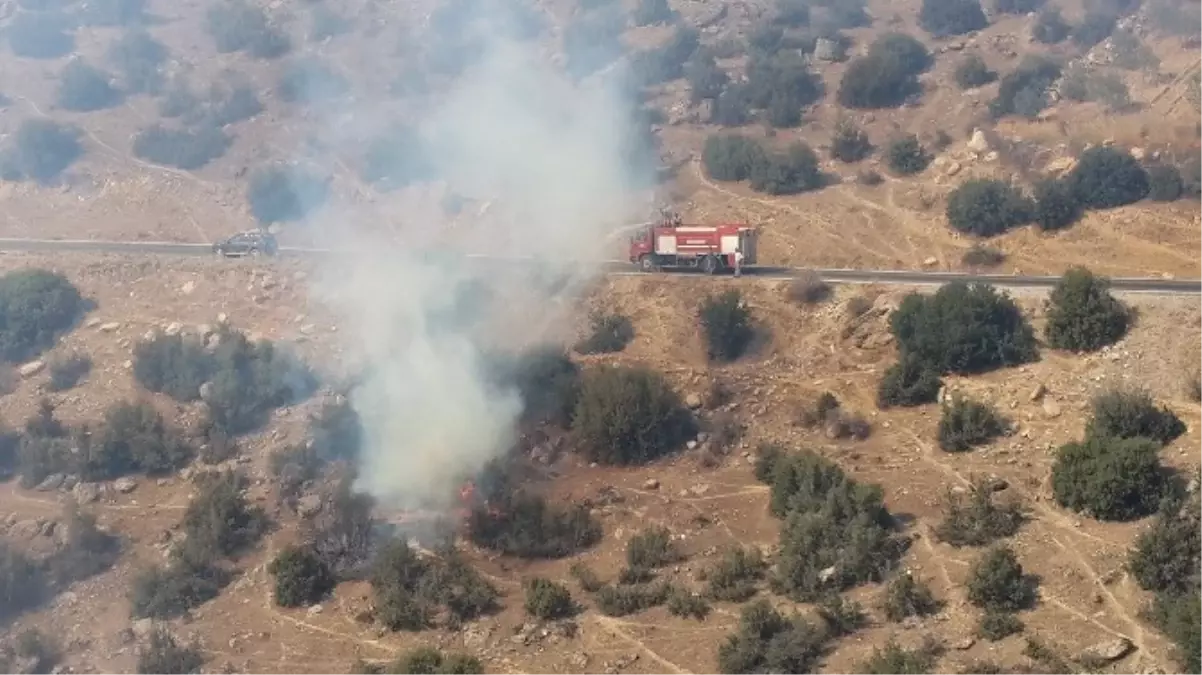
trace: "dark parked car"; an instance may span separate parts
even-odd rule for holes
[[[254,230],[236,234],[224,240],[213,244],[213,250],[216,255],[227,257],[242,257],[246,256],[257,257],[261,255],[274,256],[278,251],[278,245],[274,236],[267,232],[258,230]]]

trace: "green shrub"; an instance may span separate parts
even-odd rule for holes
[[[162,67],[169,55],[169,50],[141,27],[126,32],[110,46],[106,54],[107,59],[121,76],[126,93],[158,94],[162,89],[164,79]]]
[[[815,152],[803,142],[793,142],[782,152],[767,153],[763,162],[752,166],[748,185],[754,190],[772,195],[791,195],[818,189],[825,184],[826,178],[819,168],[819,161]]]
[[[1023,621],[1007,611],[997,611],[989,610],[981,616],[981,620],[977,622],[977,635],[993,643],[1023,632]]]
[[[651,527],[641,531],[629,540],[626,550],[626,557],[628,565],[633,568],[653,569],[681,561],[684,557],[672,540],[671,534],[666,528],[658,527]]]
[[[667,602],[667,610],[674,616],[685,618],[692,618],[703,621],[711,611],[711,607],[704,597],[691,591],[681,588],[674,588],[669,595]]]
[[[441,559],[425,559],[419,556],[402,540],[391,540],[380,550],[372,564],[370,575],[377,620],[391,630],[419,631],[432,624],[437,609],[445,607],[449,626],[454,626],[497,610],[499,592],[461,558],[453,553]]]
[[[354,463],[360,455],[363,443],[363,430],[360,416],[347,399],[343,398],[338,400],[324,403],[316,415],[309,417],[309,428],[312,441],[310,448],[322,462],[345,461]]]
[[[959,35],[983,29],[989,24],[978,0],[923,0],[918,19],[921,27],[933,36],[946,36]]]
[[[1081,22],[1072,28],[1071,33],[1072,41],[1081,47],[1087,49],[1103,41],[1113,33],[1118,17],[1114,12],[1104,8],[1096,10],[1087,11]]]
[[[692,432],[694,424],[679,398],[660,374],[643,368],[601,366],[587,372],[583,380],[580,397],[573,417],[572,428],[582,445],[582,451],[592,462],[621,465],[645,463],[679,447]]]
[[[1151,610],[1151,618],[1155,624],[1175,645],[1175,659],[1187,673],[1202,672],[1202,609],[1202,600],[1197,583],[1191,591],[1183,595],[1158,594]]]
[[[134,576],[130,594],[131,613],[134,618],[147,617],[164,619],[182,616],[189,610],[217,597],[221,589],[228,581],[228,574],[219,568],[207,565],[195,565],[177,556],[168,567],[151,567]]]
[[[6,33],[9,45],[13,54],[18,57],[36,59],[58,59],[75,51],[75,40],[70,31],[70,23],[65,15],[54,12],[38,13],[22,12],[14,15]]]
[[[1017,503],[998,504],[993,499],[993,485],[988,481],[977,480],[972,486],[967,499],[957,493],[950,493],[945,501],[942,520],[936,527],[934,532],[938,540],[956,547],[989,545],[999,539],[1015,535],[1024,521],[1021,509]]]
[[[203,384],[210,425],[224,432],[237,435],[263,425],[273,409],[308,397],[316,389],[316,380],[311,370],[292,353],[278,348],[268,341],[251,342],[244,334],[224,327],[216,337],[217,347],[210,352],[197,337],[157,335],[150,340],[141,342],[134,347],[134,376],[148,390],[166,394],[179,401],[192,401],[201,398]]]
[[[881,603],[884,614],[890,621],[899,622],[908,617],[914,616],[920,617],[932,614],[940,609],[941,603],[935,599],[928,585],[907,572],[894,577],[886,586]]]
[[[344,34],[350,31],[355,24],[352,20],[339,14],[325,5],[319,4],[310,8],[310,22],[307,37],[310,41],[319,42]]]
[[[1018,115],[1034,119],[1049,103],[1048,92],[1051,85],[1061,77],[1061,67],[1057,62],[1039,55],[1033,55],[1024,58],[1015,70],[1002,77],[996,98],[988,104],[990,112],[996,119],[1008,115]]]
[[[418,647],[405,653],[387,667],[383,672],[435,675],[465,675],[485,672],[482,663],[475,657],[461,653],[445,653],[433,647]]]
[[[807,0],[777,0],[774,4],[773,23],[788,27],[795,27],[808,25],[810,21],[811,9]]]
[[[320,601],[324,596],[334,588],[336,581],[327,564],[308,547],[288,546],[281,550],[271,562],[267,571],[276,577],[274,595],[276,604],[282,607],[297,607],[310,605]]]
[[[594,593],[600,590],[604,584],[592,569],[582,563],[576,562],[569,569],[570,574],[576,579],[583,591],[590,593]]]
[[[148,403],[119,402],[110,406],[104,413],[104,424],[97,437],[92,443],[84,467],[84,476],[93,480],[104,480],[135,472],[159,475],[178,469],[193,456],[193,450],[178,433],[169,428],[160,414]]]
[[[877,58],[894,63],[904,73],[916,75],[926,71],[933,65],[934,60],[928,49],[919,41],[908,34],[897,32],[888,32],[879,36],[869,45],[868,56]]]
[[[993,10],[998,13],[1025,15],[1026,14],[1040,11],[1047,0],[994,0],[993,5]]]
[[[562,558],[593,546],[601,539],[603,529],[584,506],[575,506],[566,510],[553,509],[541,498],[517,493],[499,498],[495,509],[475,508],[469,514],[469,531],[472,542],[485,549],[525,558]]]
[[[49,372],[48,389],[53,392],[61,392],[75,388],[90,372],[92,367],[92,361],[88,354],[73,352],[61,356],[52,358],[48,361],[47,368]]]
[[[758,549],[731,548],[725,551],[718,562],[706,570],[707,596],[716,601],[731,602],[743,602],[756,594],[756,585],[765,575],[767,565]]]
[[[597,607],[604,615],[612,617],[622,617],[637,613],[665,603],[673,590],[667,583],[656,583],[652,584],[605,586],[598,591],[595,597]]]
[[[941,449],[947,452],[965,452],[976,446],[985,444],[1006,433],[1009,424],[992,406],[961,397],[956,397],[950,402],[943,406],[938,428],[938,442]]]
[[[893,108],[901,106],[908,98],[921,92],[921,88],[915,73],[905,70],[901,65],[879,55],[872,55],[853,59],[848,65],[840,82],[837,94],[838,103],[846,108],[865,109]]]
[[[850,635],[868,624],[868,618],[860,604],[836,594],[832,594],[818,602],[817,611],[823,621],[828,634],[836,637]]]
[[[524,404],[523,423],[548,423],[560,426],[568,426],[579,403],[582,376],[579,368],[562,348],[555,346],[539,346],[500,360],[497,375],[501,383],[516,387]]]
[[[998,74],[990,69],[982,58],[976,54],[969,54],[958,64],[954,73],[954,79],[961,89],[970,89],[980,87],[997,80]]]
[[[402,125],[396,125],[372,140],[363,157],[359,173],[361,178],[379,190],[388,191],[402,188],[427,179],[435,174],[426,141],[412,128]]]
[[[321,207],[328,199],[328,179],[300,168],[275,166],[256,171],[251,178],[248,189],[248,199],[252,214],[258,222],[265,225],[276,223],[300,221]]]
[[[1137,202],[1148,195],[1149,187],[1148,176],[1145,170],[1127,151],[1109,146],[1098,146],[1085,150],[1067,178],[1080,203],[1086,207],[1097,209],[1109,209]]]
[[[730,79],[726,72],[718,66],[713,56],[708,54],[698,54],[684,68],[685,76],[689,83],[691,100],[694,104],[706,100],[713,100],[720,96]]]
[[[171,129],[155,124],[141,131],[134,137],[132,149],[135,156],[155,164],[169,166],[185,170],[196,170],[224,155],[232,143],[232,139],[219,128],[206,126],[193,129]]]
[[[981,237],[990,237],[1000,235],[1013,228],[1029,223],[1032,218],[1032,204],[1018,189],[1002,181],[991,179],[972,179],[963,183],[950,193],[947,200],[946,213],[949,223],[957,231]]]
[[[861,161],[871,154],[873,147],[866,133],[851,121],[844,119],[837,124],[831,143],[831,156],[844,162],[851,163]]]
[[[666,0],[639,0],[631,15],[635,25],[640,26],[669,23],[673,22],[676,18],[676,14],[671,8]]]
[[[742,295],[738,290],[732,289],[719,295],[709,296],[702,304],[699,310],[699,317],[709,359],[718,362],[728,362],[733,361],[744,355],[755,337],[755,333],[750,312],[745,305]]]
[[[1031,575],[1025,574],[1012,549],[1004,545],[989,549],[971,568],[967,585],[969,601],[976,606],[993,611],[1015,611],[1032,608],[1038,597],[1038,580]]]
[[[869,675],[917,675],[933,672],[937,660],[943,649],[928,637],[922,644],[912,649],[904,649],[891,638],[882,649],[874,648],[872,655],[859,666],[858,671]]]
[[[192,500],[184,514],[183,525],[187,537],[179,555],[194,564],[204,565],[220,559],[237,555],[257,541],[266,530],[268,523],[266,516],[259,507],[249,505],[242,492],[246,482],[244,477],[232,472],[225,472],[203,481],[197,494]]]
[[[886,149],[886,162],[890,169],[896,173],[904,175],[916,174],[924,170],[932,159],[914,135],[908,135],[891,141]]]
[[[944,285],[932,296],[909,294],[890,318],[891,330],[904,355],[908,353],[935,372],[969,374],[1028,362],[1038,357],[1033,331],[1012,299],[986,284],[965,284],[956,282]]]
[[[878,386],[877,401],[878,408],[885,409],[896,406],[903,407],[911,407],[935,402],[943,385],[938,372],[920,358],[903,352],[898,362],[887,369]]]
[[[1081,204],[1072,186],[1066,180],[1046,179],[1035,183],[1033,191],[1033,220],[1042,231],[1055,231],[1066,228],[1075,223],[1081,215]]]
[[[33,608],[45,599],[48,586],[43,570],[22,552],[14,548],[4,539],[0,539],[0,606],[0,620],[5,622],[21,612]]]
[[[0,154],[0,178],[7,180],[32,180],[42,184],[48,184],[54,181],[82,155],[84,151],[79,141],[80,132],[78,128],[39,118],[25,120],[19,125],[15,134]]]
[[[206,104],[199,110],[204,116],[200,123],[219,128],[252,118],[263,110],[263,106],[252,88],[244,83],[225,87],[214,86],[210,90]]]
[[[60,647],[54,639],[46,635],[36,628],[26,628],[13,636],[12,645],[0,646],[0,668],[4,668],[7,672],[26,672],[16,670],[28,664],[27,672],[44,673],[49,673],[59,665],[63,655]],[[13,663],[19,659],[19,663]]]
[[[795,52],[775,48],[753,49],[747,71],[747,81],[745,86],[739,89],[747,107],[765,111],[765,118],[773,127],[782,128],[797,126],[801,122],[801,109],[819,101],[823,94],[823,81],[811,71],[806,61]],[[776,29],[767,29],[778,37],[781,33]]]
[[[894,535],[892,518],[882,502],[881,488],[877,485],[862,485],[849,478],[838,466],[810,451],[788,454],[770,446],[761,449],[756,468],[757,478],[771,486],[770,506],[773,513],[784,520],[780,537],[780,550],[772,583],[774,590],[800,601],[814,600],[831,591],[841,591],[862,583],[881,580],[892,567],[904,548],[903,542]]]
[[[199,673],[204,663],[204,656],[197,645],[181,646],[171,634],[160,628],[156,628],[150,634],[147,646],[138,652],[137,663],[137,672],[145,674],[176,674]]]
[[[213,40],[219,53],[229,53],[243,51],[258,58],[275,59],[287,53],[291,47],[288,37],[269,25],[267,18],[262,9],[248,4],[242,0],[226,0],[208,8],[205,15],[206,29]]]
[[[529,615],[546,620],[555,620],[569,617],[576,612],[576,607],[566,586],[541,577],[532,579],[525,584],[525,609]]]
[[[613,353],[622,351],[634,337],[634,327],[629,317],[619,314],[598,314],[593,315],[590,319],[590,330],[589,335],[578,342],[575,348],[579,354],[592,354]]]
[[[87,304],[73,284],[60,274],[40,269],[25,269],[7,273],[0,277],[0,360],[16,363],[31,359],[53,346],[59,337],[73,326],[87,309]]]
[[[826,649],[829,639],[826,631],[798,617],[787,618],[778,612],[766,601],[762,600],[745,606],[742,610],[738,629],[720,645],[718,653],[719,670],[723,673],[800,673],[811,672]]]
[[[344,476],[335,486],[316,516],[305,521],[302,527],[308,545],[335,575],[353,575],[369,557],[375,547],[378,523],[371,517],[375,503],[369,495],[352,492],[350,476]]]
[[[90,112],[109,108],[120,104],[124,96],[109,83],[111,78],[109,74],[86,64],[79,60],[72,60],[63,70],[56,98],[57,105],[63,109],[75,112]]]
[[[1071,26],[1064,20],[1058,7],[1050,6],[1041,10],[1038,14],[1035,22],[1032,27],[1031,34],[1032,39],[1043,44],[1056,44],[1066,39],[1071,31]]]
[[[814,272],[806,270],[800,273],[791,281],[788,290],[789,297],[794,303],[809,305],[821,303],[829,299],[832,295],[832,289],[830,285]]]
[[[278,89],[281,99],[288,103],[307,105],[320,103],[344,97],[349,91],[349,83],[346,78],[315,57],[303,57],[286,65],[280,78]]]
[[[91,0],[84,6],[80,16],[82,24],[97,27],[111,27],[137,25],[148,22],[150,18],[146,13],[146,0]]]
[[[1059,86],[1059,92],[1062,98],[1075,101],[1095,101],[1105,104],[1109,110],[1117,112],[1130,110],[1132,103],[1129,90],[1122,78],[1111,72],[1098,72],[1083,64],[1075,64],[1065,70]]]
[[[1060,505],[1075,511],[1088,511],[1092,516],[1101,520],[1122,521],[1136,519],[1154,512],[1167,487],[1167,481],[1157,455],[1159,444],[1146,438],[1121,439],[1095,436],[1080,442],[1069,443],[1059,448],[1052,474],[1053,494]]]
[[[1143,391],[1123,390],[1110,390],[1099,395],[1093,399],[1091,420],[1087,423],[1086,434],[1090,437],[1109,437],[1127,439],[1141,437],[1151,439],[1162,445],[1168,444],[1186,431],[1185,424],[1167,407],[1156,407],[1150,395]]]
[[[1048,311],[1045,332],[1048,344],[1056,348],[1081,352],[1095,351],[1120,340],[1126,333],[1130,319],[1128,309],[1108,292],[1109,284],[1107,279],[1094,276],[1088,269],[1072,268],[1065,273],[1052,291]]]
[[[1175,201],[1183,196],[1184,186],[1180,171],[1175,166],[1164,164],[1157,164],[1148,168],[1147,172],[1149,188],[1147,196],[1151,201],[1166,202]]]
[[[997,249],[977,244],[975,244],[964,253],[961,261],[964,265],[972,267],[996,267],[1006,260],[1005,253]]]
[[[1189,592],[1191,588],[1196,588],[1199,580],[1199,564],[1202,553],[1202,535],[1199,526],[1200,513],[1196,491],[1186,499],[1177,498],[1167,499],[1161,504],[1156,518],[1150,527],[1138,536],[1128,556],[1128,567],[1133,577],[1144,590],[1178,596]]]
[[[741,181],[750,178],[754,167],[766,161],[766,154],[762,146],[756,141],[748,137],[736,134],[720,134],[709,136],[706,140],[702,154],[702,162],[707,174],[714,179],[724,181]]]

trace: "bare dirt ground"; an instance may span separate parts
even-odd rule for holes
[[[664,576],[697,588],[696,574],[727,544],[774,545],[777,523],[766,511],[766,489],[752,478],[748,452],[765,440],[818,449],[863,481],[882,483],[890,510],[906,519],[917,539],[904,563],[949,603],[943,613],[922,621],[889,625],[877,610],[878,587],[867,586],[851,592],[875,617],[870,628],[842,641],[825,662],[825,672],[846,672],[892,636],[909,645],[932,633],[957,646],[972,632],[977,613],[964,600],[963,582],[977,551],[953,549],[931,536],[945,492],[983,473],[1002,477],[1033,516],[1013,542],[1023,564],[1042,577],[1042,603],[1023,617],[1027,631],[1072,652],[1107,635],[1127,637],[1138,649],[1115,667],[1128,672],[1172,671],[1167,643],[1137,617],[1146,597],[1123,570],[1126,549],[1142,524],[1107,524],[1073,516],[1053,504],[1047,483],[1053,448],[1082,434],[1085,407],[1094,392],[1118,384],[1146,387],[1186,420],[1190,431],[1162,453],[1166,461],[1181,468],[1198,467],[1200,408],[1184,394],[1184,374],[1192,371],[1200,315],[1196,300],[1132,296],[1140,320],[1126,340],[1103,354],[1082,357],[1045,350],[1039,363],[947,384],[994,403],[1019,424],[1016,433],[980,451],[951,456],[936,449],[934,410],[876,412],[873,398],[877,379],[894,357],[881,311],[899,300],[902,289],[843,288],[829,304],[801,309],[788,300],[784,284],[744,279],[717,282],[741,288],[772,339],[748,362],[708,368],[693,318],[696,298],[715,287],[705,279],[633,277],[602,281],[574,319],[581,328],[591,307],[619,310],[632,317],[638,336],[622,355],[588,358],[647,364],[664,371],[682,392],[705,393],[713,380],[728,384],[737,403],[732,412],[749,428],[743,444],[717,468],[705,468],[693,451],[638,469],[591,468],[569,456],[554,468],[563,475],[548,487],[556,498],[595,501],[607,535],[599,547],[570,561],[527,563],[470,553],[472,560],[506,593],[504,612],[455,632],[385,635],[354,618],[369,605],[366,585],[345,584],[317,611],[274,608],[265,563],[292,536],[289,518],[275,510],[266,479],[266,454],[303,433],[306,405],[282,410],[269,430],[244,439],[242,461],[255,481],[250,494],[281,519],[282,528],[239,564],[244,573],[216,600],[201,607],[174,631],[200,639],[211,659],[206,669],[263,672],[340,672],[356,658],[382,661],[419,642],[467,650],[482,657],[491,672],[712,672],[716,646],[737,620],[738,606],[722,605],[704,622],[671,617],[662,607],[619,620],[589,610],[579,617],[577,638],[523,630],[520,579],[535,574],[566,580],[570,562],[585,560],[604,577],[617,574],[626,540],[648,524],[663,524],[679,535],[690,558]],[[333,325],[305,299],[301,267],[230,265],[221,270],[208,261],[178,260],[155,262],[108,257],[9,255],[0,260],[0,272],[34,264],[67,273],[99,307],[57,350],[84,349],[96,360],[93,372],[81,388],[54,397],[65,420],[95,419],[112,400],[140,396],[128,367],[131,343],[149,328],[214,322],[217,312],[228,313],[231,324],[275,339],[300,339],[299,348],[320,367],[336,361]],[[70,666],[77,671],[132,669],[136,647],[123,641],[130,577],[141,565],[156,562],[192,491],[186,478],[141,482],[132,494],[107,497],[93,507],[101,523],[126,538],[129,551],[114,570],[73,587],[45,609],[22,617],[14,627],[39,626],[61,636]],[[801,406],[826,389],[869,418],[875,431],[865,442],[833,442],[796,424]],[[0,490],[0,523],[58,516],[60,495],[22,490],[9,483]],[[978,659],[1017,664],[1023,641],[1015,638],[949,651],[938,667],[946,673]],[[11,424],[32,413],[44,375],[25,380],[0,402],[0,415]],[[845,331],[845,301],[862,293],[876,307],[856,329]],[[1042,296],[1032,292],[1019,298],[1039,326]],[[1030,401],[1030,391],[1042,382],[1055,405]],[[184,425],[192,414],[182,406],[173,416]],[[648,477],[659,480],[658,489],[646,489]]]

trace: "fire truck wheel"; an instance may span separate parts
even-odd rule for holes
[[[653,258],[649,255],[644,255],[639,258],[639,267],[645,272],[654,272],[655,267]]]
[[[712,275],[715,274],[718,268],[718,262],[716,258],[712,256],[706,256],[701,263],[702,271],[706,274]]]

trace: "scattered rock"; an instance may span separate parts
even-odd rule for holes
[[[1047,392],[1047,389],[1044,384],[1040,383],[1032,390],[1029,396],[1029,400],[1033,402],[1041,400]]]
[[[658,480],[654,478],[649,478],[643,483],[643,488],[647,490],[655,490],[659,488],[660,484]]]
[[[92,317],[87,320],[84,325],[85,328],[98,328],[101,324],[101,320],[95,317]]]
[[[705,495],[710,489],[710,485],[705,483],[695,485],[689,488],[689,493],[695,496],[699,497]]]
[[[201,399],[206,402],[210,402],[214,396],[215,390],[215,386],[213,382],[209,381],[202,384],[199,388],[198,392]]]
[[[1062,413],[1060,406],[1052,399],[1048,398],[1043,401],[1042,409],[1045,415],[1049,418],[1056,418]]]
[[[938,264],[938,258],[932,256],[927,258],[923,261],[923,265],[929,267],[934,266]]]
[[[953,645],[954,648],[961,651],[970,649],[971,647],[975,645],[975,639],[971,635],[960,640]]]
[[[181,286],[180,292],[185,295],[190,295],[196,289],[196,285],[195,281],[190,280]]]
[[[225,325],[229,323],[229,318],[227,314],[223,312],[218,314],[216,318],[217,323],[221,325]]]
[[[164,329],[164,333],[169,336],[175,336],[180,334],[183,330],[183,324],[177,321],[169,323]]]
[[[35,490],[45,492],[59,489],[62,485],[66,478],[65,474],[57,473],[48,476],[34,488]]]
[[[75,486],[72,492],[75,499],[79,504],[87,504],[97,500],[101,492],[100,484],[89,482],[78,482]]]
[[[1134,147],[1129,150],[1131,156],[1135,159],[1141,161],[1145,158],[1146,152],[1144,148],[1140,147]]]
[[[122,494],[127,494],[133,491],[137,487],[138,483],[134,478],[126,476],[116,479],[113,483],[113,488],[118,492]]]
[[[320,512],[323,506],[322,499],[320,495],[313,494],[305,495],[298,499],[296,509],[299,516],[303,518],[308,518]]]
[[[822,61],[836,61],[839,57],[838,45],[834,41],[827,38],[818,38],[815,43],[813,58]]]
[[[111,333],[116,331],[120,328],[121,324],[117,322],[108,322],[100,325],[99,329],[103,332]]]
[[[832,565],[819,571],[818,578],[821,583],[827,583],[833,578],[837,570],[837,567]]]
[[[1079,660],[1086,662],[1094,661],[1111,662],[1119,659],[1130,653],[1134,647],[1133,643],[1125,638],[1116,638],[1116,639],[1100,642],[1086,648],[1080,653]]]
[[[949,177],[957,175],[963,168],[961,163],[953,160],[947,164],[944,170],[944,175]]]
[[[323,605],[319,604],[315,604],[308,608],[307,612],[309,615],[313,615],[320,614],[323,610]]]
[[[154,627],[153,619],[148,618],[142,618],[132,622],[130,628],[136,638],[141,639],[147,639],[153,631]]]
[[[701,407],[703,403],[701,396],[696,393],[691,393],[686,396],[685,403],[691,409],[697,409]]]
[[[1076,159],[1072,157],[1063,157],[1050,161],[1045,168],[1045,172],[1051,175],[1058,176],[1062,175],[1072,170],[1076,164]]]
[[[686,448],[689,450],[695,450],[698,445],[697,440],[690,440],[686,442]]]
[[[973,152],[982,153],[989,151],[990,147],[985,135],[983,131],[979,128],[974,130],[969,141],[966,144],[967,149]]]
[[[21,377],[28,378],[40,373],[45,367],[45,361],[38,359],[22,365],[17,369]]]

